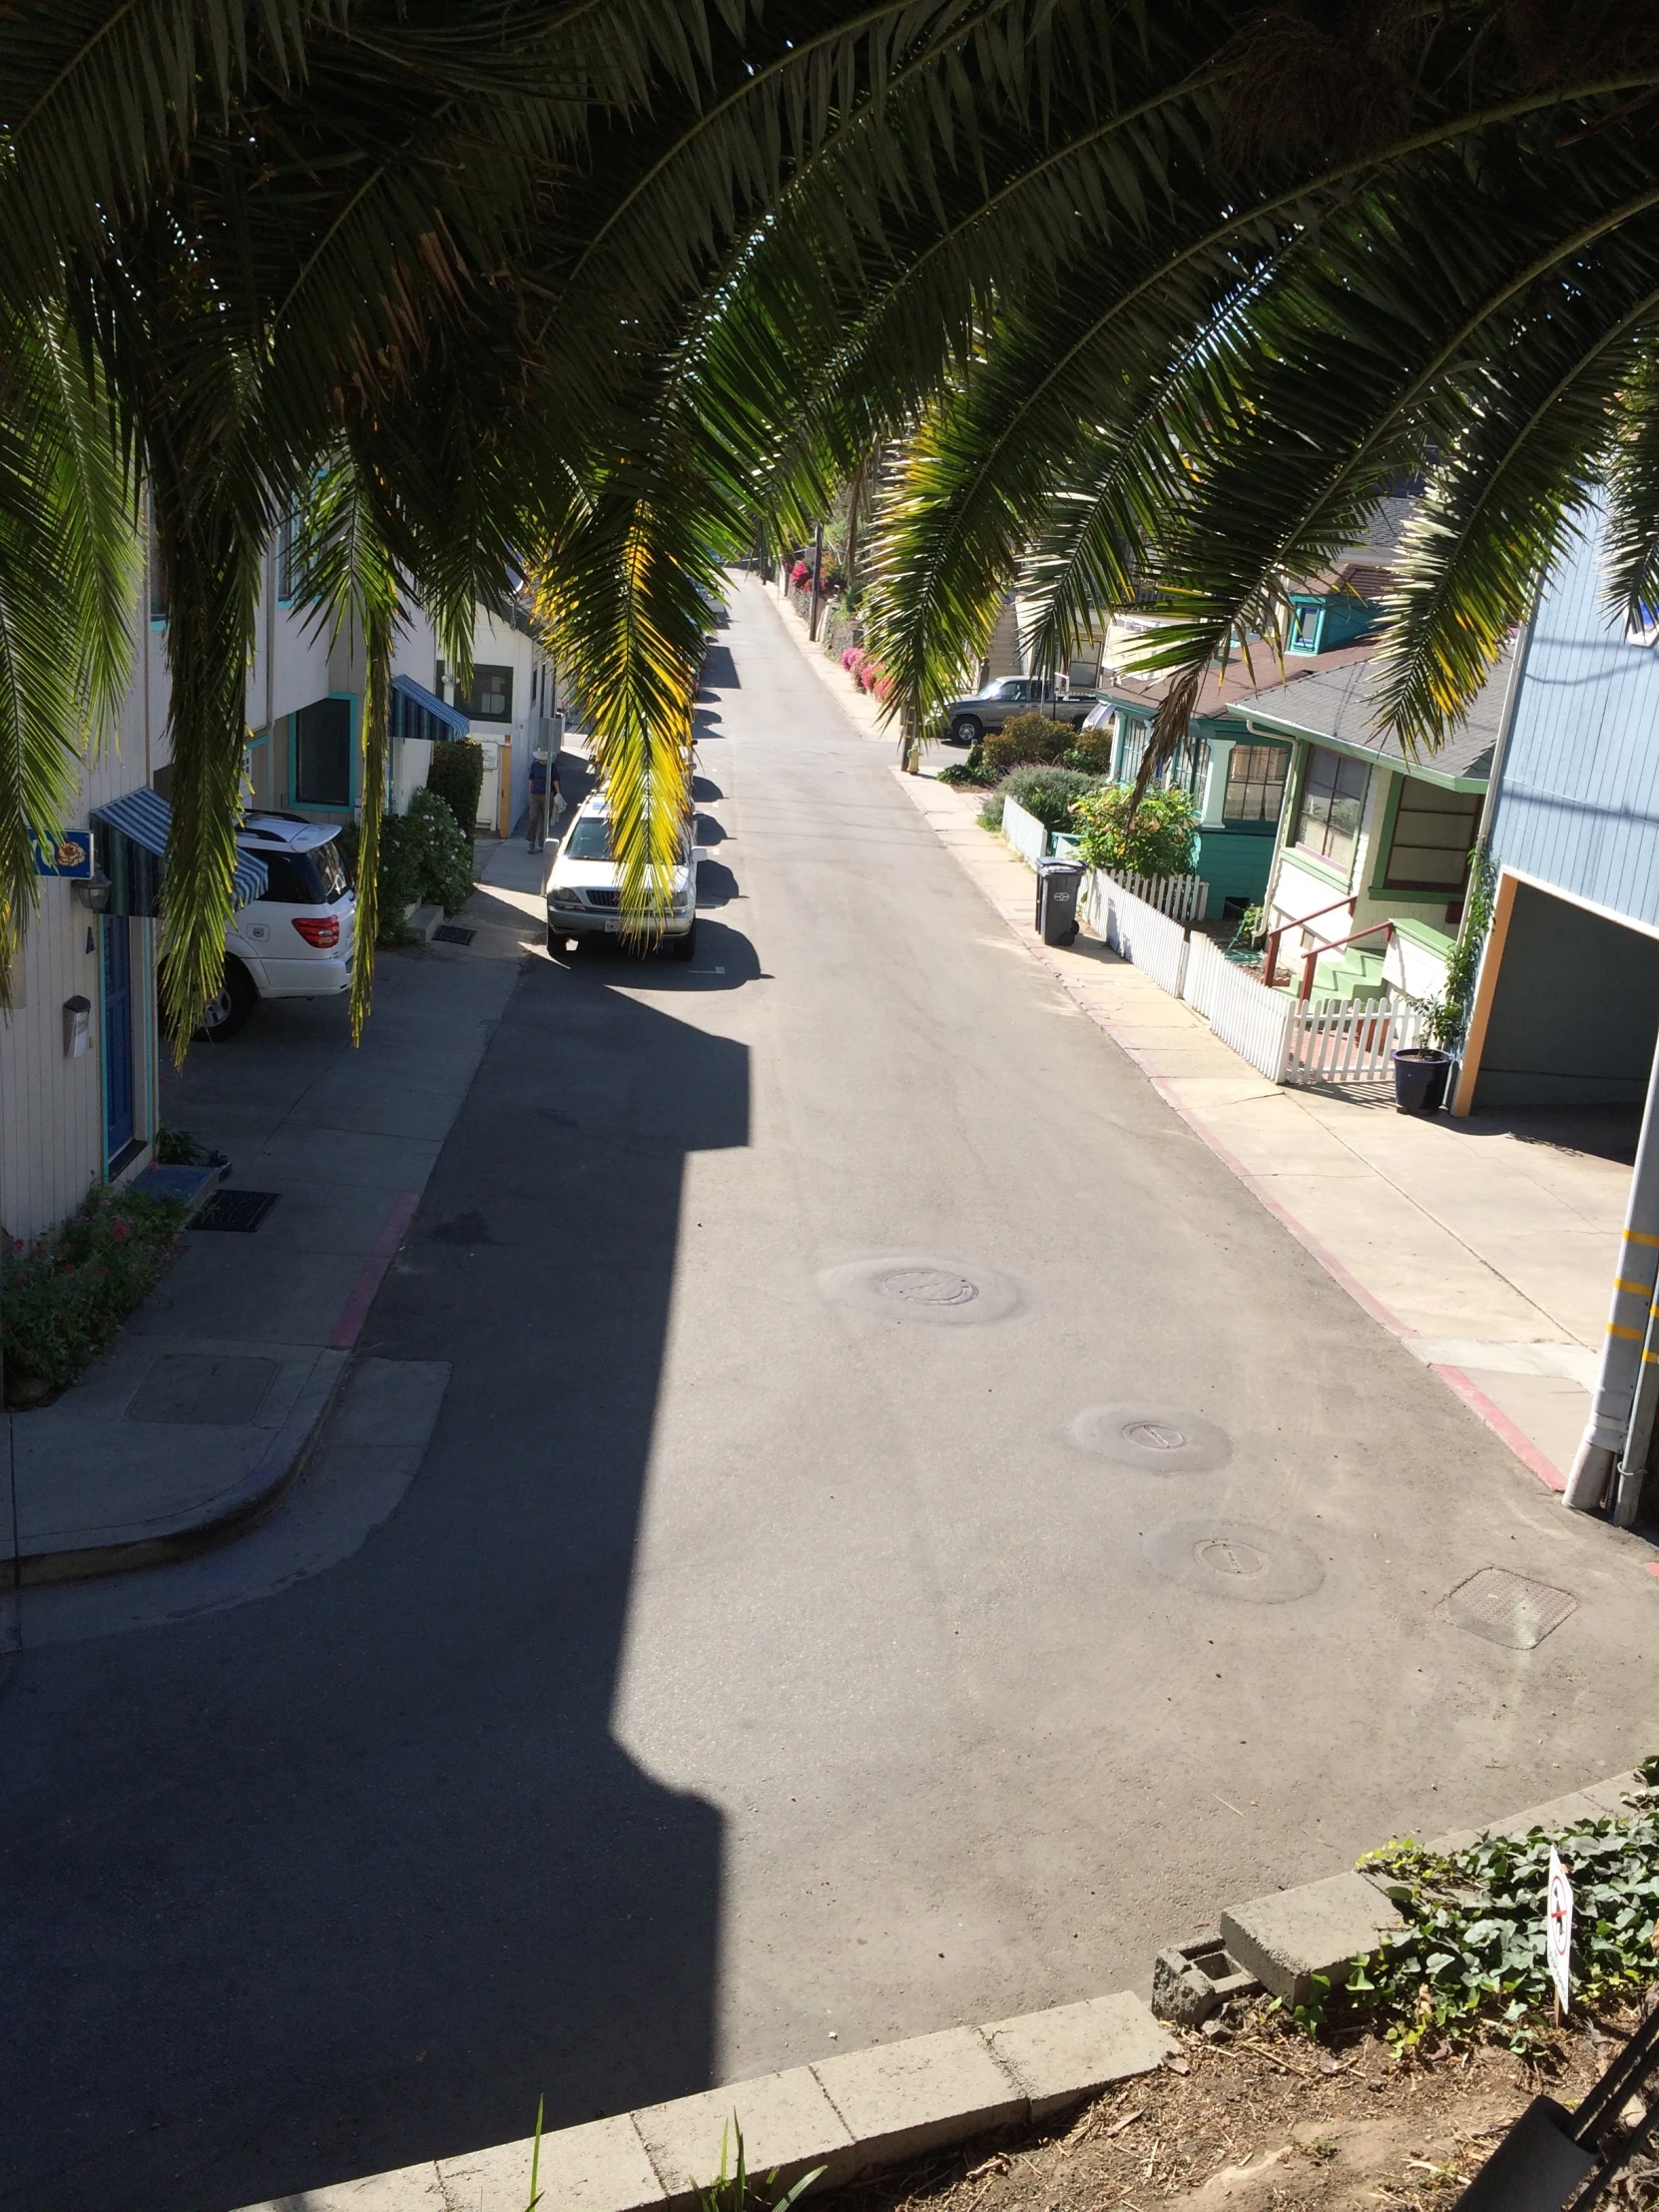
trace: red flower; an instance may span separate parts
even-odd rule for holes
[[[112,1233],[116,1241],[123,1242],[127,1240],[130,1232],[126,1222],[118,1220],[113,1226]]]

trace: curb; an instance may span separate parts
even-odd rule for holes
[[[1381,1936],[1405,1926],[1380,1882],[1357,1870],[1265,1896],[1221,1914],[1221,1936],[1228,1951],[1273,1994],[1294,2006],[1308,2001],[1316,1974],[1334,1982],[1346,1978],[1346,1968],[1357,1955],[1375,1947]],[[1441,1855],[1465,1849],[1487,1836],[1522,1838],[1535,1829],[1557,1830],[1582,1822],[1616,1817],[1628,1810],[1630,1798],[1644,1787],[1640,1775],[1632,1770],[1475,1830],[1456,1831],[1430,1840],[1425,1848]]]
[[[735,2113],[742,2130],[750,2172],[777,2173],[780,2188],[819,2166],[830,2188],[871,2170],[985,2133],[1045,2120],[1117,2082],[1152,2071],[1179,2046],[1140,1998],[1125,1992],[978,2027],[961,2026],[837,2056],[544,2135],[538,2152],[541,2202],[562,2212],[686,2212],[721,2169],[724,2138]],[[527,2139],[247,2206],[250,2212],[524,2212],[534,2144]]]
[[[301,1474],[340,1387],[351,1357],[345,1351],[320,1351],[291,1412],[255,1465],[233,1489],[205,1509],[155,1533],[88,1546],[17,1552],[14,1563],[15,1583],[27,1587],[129,1571],[190,1556],[234,1537],[276,1503]]]

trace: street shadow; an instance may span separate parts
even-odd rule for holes
[[[671,1303],[686,1155],[749,1142],[748,1052],[622,990],[616,962],[526,963],[359,1342],[360,1353],[451,1362],[452,1377],[430,1447],[398,1512],[349,1560],[261,1602],[132,1635],[23,1653],[1,1672],[0,1947],[14,2032],[0,2055],[0,2106],[9,2115],[0,2204],[14,2212],[215,2212],[528,2135],[544,2094],[549,2129],[701,2088],[712,2081],[723,1816],[640,1768],[610,1728]]]
[[[710,690],[719,691],[741,688],[741,682],[731,648],[724,644],[716,642],[710,645],[703,668],[699,697]]]
[[[1618,1165],[1633,1166],[1643,1111],[1640,1103],[1630,1104],[1522,1107],[1474,1112],[1463,1118],[1444,1117],[1455,1131],[1469,1135],[1508,1134],[1520,1142],[1595,1157]]]
[[[723,862],[705,857],[699,863],[697,869],[697,905],[699,912],[719,908],[741,896],[737,879],[731,868]]]
[[[582,963],[627,963],[627,972],[613,978],[625,982],[629,989],[656,992],[733,989],[750,982],[769,978],[750,939],[741,931],[705,916],[699,917],[696,958],[684,963],[659,953],[631,957],[601,940],[578,955]]]
[[[727,832],[717,819],[701,813],[696,820],[695,830],[697,841],[701,846],[708,847],[725,841]]]
[[[711,801],[718,801],[724,797],[723,791],[712,779],[702,776],[696,776],[693,780],[692,792],[694,801],[700,804]]]

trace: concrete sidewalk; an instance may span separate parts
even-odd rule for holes
[[[292,1481],[343,1378],[366,1317],[515,982],[524,953],[541,941],[524,909],[538,913],[539,858],[506,843],[483,851],[483,881],[456,923],[472,940],[381,952],[361,1050],[352,1049],[344,999],[268,1003],[230,1045],[193,1047],[184,1071],[163,1078],[163,1119],[230,1155],[225,1190],[274,1193],[276,1201],[252,1233],[187,1230],[172,1266],[102,1359],[50,1406],[6,1415],[10,1444],[0,1468],[12,1496],[0,1500],[0,1555],[19,1584],[55,1581],[158,1563],[237,1533]]]
[[[1619,1160],[1520,1137],[1488,1118],[1405,1117],[1382,1096],[1358,1099],[1272,1085],[1216,1038],[1199,1016],[1101,943],[1082,938],[1069,950],[1042,946],[1033,931],[1033,877],[1028,865],[976,822],[982,796],[938,784],[936,759],[897,781],[1005,921],[1058,974],[1077,1003],[1133,1057],[1165,1098],[1347,1289],[1487,1421],[1543,1481],[1559,1491],[1586,1422],[1628,1190],[1629,1168]],[[876,706],[808,640],[801,619],[773,593],[781,621],[858,731],[897,752]],[[1295,1360],[1263,1318],[1263,1359]]]

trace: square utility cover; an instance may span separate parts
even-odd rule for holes
[[[1448,1594],[1440,1609],[1459,1627],[1501,1645],[1521,1650],[1534,1648],[1577,1608],[1577,1599],[1568,1592],[1503,1569],[1489,1567],[1477,1571]]]
[[[176,1354],[159,1358],[127,1407],[127,1418],[143,1421],[188,1424],[241,1425],[254,1421],[278,1369],[275,1361],[253,1357]]]

